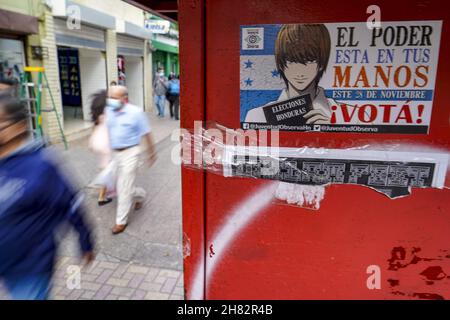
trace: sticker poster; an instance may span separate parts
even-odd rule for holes
[[[381,22],[381,28],[369,29],[366,23],[342,23],[263,25],[240,26],[240,121],[242,129],[278,129],[284,131],[303,131],[372,133],[427,134],[430,126],[441,35],[442,21],[405,21],[401,22]]]

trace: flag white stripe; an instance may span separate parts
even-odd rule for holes
[[[240,57],[240,90],[279,90],[283,89],[285,85],[283,81],[278,75],[275,60],[273,55],[257,55],[253,56],[249,55],[244,55]]]

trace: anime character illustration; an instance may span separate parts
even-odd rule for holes
[[[256,123],[268,123],[271,121],[267,117],[263,108],[275,102],[289,101],[291,99],[302,96],[309,96],[310,104],[306,113],[302,115],[303,120],[307,124],[329,124],[331,116],[331,106],[337,102],[326,97],[323,88],[318,85],[327,67],[330,54],[331,41],[329,32],[324,24],[287,24],[282,26],[278,33],[275,43],[275,57],[276,67],[280,76],[285,83],[285,87],[277,100],[265,105],[251,109],[246,113],[245,122]]]

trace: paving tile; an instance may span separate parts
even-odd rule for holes
[[[106,282],[106,284],[108,284],[112,286],[122,287],[126,287],[130,281],[131,280],[116,278],[110,277]]]
[[[169,295],[164,293],[154,292],[148,292],[145,297],[146,300],[167,300],[169,299]]]
[[[115,294],[119,296],[131,297],[135,291],[135,289],[133,288],[128,288],[116,287],[112,289],[111,294]]]
[[[138,288],[146,291],[159,292],[161,290],[162,286],[161,284],[158,284],[144,281]]]
[[[172,278],[168,278],[165,282],[163,286],[160,291],[163,293],[172,293],[173,290],[176,284],[177,280],[178,279]]]
[[[98,291],[101,287],[102,285],[98,283],[85,281],[86,282],[82,282],[81,285],[82,289],[85,290]]]
[[[71,294],[68,295],[66,300],[78,300],[84,292],[85,291],[80,289],[76,289],[72,291]]]
[[[159,273],[159,269],[155,268],[149,268],[149,271],[146,276],[145,280],[148,281],[152,281],[157,277]]]
[[[180,287],[178,287],[176,286],[173,290],[173,294],[177,295],[184,296],[184,288]]]
[[[159,274],[159,276],[173,278],[177,278],[177,280],[180,275],[180,271],[171,270],[163,269],[162,269]]]
[[[166,277],[158,276],[153,280],[154,283],[163,284],[164,284],[167,279]]]
[[[182,274],[181,275],[178,281],[176,286],[179,287],[184,287],[184,278]]]
[[[146,291],[142,290],[136,290],[133,295],[132,298],[134,300],[143,300],[145,297],[147,293]]]
[[[128,286],[130,288],[138,288],[140,284],[144,281],[145,277],[145,275],[141,274],[135,274],[133,278],[129,281]]]
[[[85,299],[92,300],[94,296],[97,293],[94,291],[85,290],[83,294],[81,295],[80,299]]]
[[[103,300],[108,296],[112,289],[112,286],[108,285],[103,285],[99,290],[94,296],[93,299],[98,300]]]
[[[149,268],[147,267],[140,266],[134,265],[130,265],[130,267],[128,269],[129,272],[133,273],[137,273],[146,275],[149,271]]]
[[[101,273],[95,281],[96,282],[102,284],[106,282],[112,275],[114,271],[109,269],[106,269]]]
[[[123,263],[121,264],[120,264],[118,268],[114,271],[113,276],[117,278],[122,278],[124,274],[127,270],[129,266],[128,264]]]
[[[114,262],[102,261],[98,264],[99,267],[107,269],[115,270],[117,269],[119,264]]]
[[[97,266],[97,267],[94,268],[89,271],[89,274],[94,275],[99,275],[106,269]]]
[[[86,281],[88,282],[92,282],[96,280],[98,277],[98,275],[92,274],[87,274],[85,273],[81,275],[81,277],[82,283]]]

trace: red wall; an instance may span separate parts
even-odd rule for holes
[[[236,228],[229,235],[226,244],[212,241],[223,241],[223,228],[232,216],[237,221],[249,213],[238,207],[245,202],[260,201],[266,196],[261,189],[270,188],[271,182],[252,179],[226,178],[221,176],[183,168],[183,231],[191,252],[185,259],[185,284],[188,298],[228,299],[405,299],[450,298],[450,219],[449,190],[414,189],[412,196],[393,201],[370,189],[359,186],[332,186],[327,188],[320,210],[314,211],[270,203],[259,209],[252,220],[241,229]],[[202,1],[180,0],[180,43],[182,92],[181,103],[182,128],[193,128],[193,120],[213,120],[229,128],[239,128],[239,25],[251,24],[335,22],[363,22],[367,19],[366,8],[374,1],[222,0]],[[426,135],[297,133],[285,132],[280,134],[281,145],[292,147],[311,142],[339,145],[344,142],[371,139],[382,141],[396,139],[411,140],[449,148],[449,120],[450,42],[450,4],[439,1],[382,1],[376,2],[381,8],[381,18],[386,21],[443,20],[443,27],[430,133]],[[366,285],[368,265],[378,265],[381,269],[381,290],[369,290]]]

